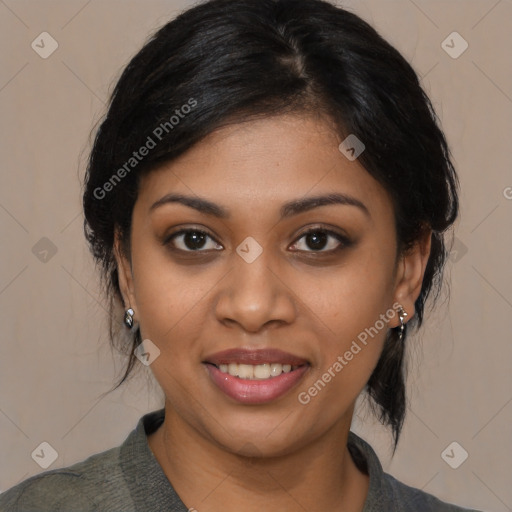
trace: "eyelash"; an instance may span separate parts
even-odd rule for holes
[[[329,250],[313,250],[305,251],[299,250],[296,252],[302,252],[316,254],[333,254],[345,248],[349,247],[353,244],[351,240],[345,236],[337,232],[321,227],[313,227],[302,233],[291,245],[295,245],[309,234],[314,233],[322,233],[334,238],[341,244],[337,247]],[[216,249],[210,249],[204,250],[200,249],[194,250],[190,250],[180,249],[172,246],[172,241],[179,236],[191,233],[197,233],[208,237],[218,244],[214,237],[207,232],[201,229],[187,228],[170,234],[162,243],[166,246],[171,245],[171,249],[179,252],[190,253],[205,253],[212,250],[218,250]]]

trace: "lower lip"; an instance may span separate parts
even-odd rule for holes
[[[241,379],[220,371],[217,367],[211,364],[205,364],[211,378],[218,388],[231,398],[241,403],[248,404],[261,404],[270,402],[284,395],[297,384],[307,371],[309,366],[305,365],[287,373],[283,373],[279,376],[266,379],[258,380]]]

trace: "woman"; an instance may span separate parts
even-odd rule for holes
[[[84,194],[85,232],[93,253],[102,268],[112,306],[111,338],[117,340],[118,306],[124,306],[124,324],[131,335],[130,356],[122,384],[138,359],[150,367],[166,395],[165,408],[145,415],[123,444],[72,466],[42,473],[10,489],[0,497],[1,510],[216,511],[392,511],[467,511],[405,485],[384,472],[373,449],[350,430],[356,399],[364,389],[381,421],[392,429],[396,449],[406,411],[403,366],[408,329],[421,326],[426,298],[440,283],[446,254],[443,234],[458,216],[457,179],[446,142],[431,105],[410,65],[362,19],[321,0],[211,0],[191,9],[159,30],[126,67],[114,90],[107,114],[97,133],[87,171]]]

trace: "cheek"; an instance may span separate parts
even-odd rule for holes
[[[391,310],[386,308],[371,294],[360,294],[356,298],[344,295],[339,300],[343,305],[341,313],[337,312],[340,308],[333,307],[331,319],[323,318],[330,323],[331,334],[318,340],[322,348],[317,351],[318,357],[316,364],[312,366],[309,377],[297,391],[297,401],[307,408],[303,411],[311,416],[321,418],[318,423],[326,425],[333,422],[349,409],[364,388],[377,364],[382,351],[383,344],[388,330],[386,316]]]
[[[165,349],[162,353],[170,353],[174,360],[184,354],[190,356],[194,348],[194,341],[201,330],[201,323],[205,318],[205,298],[211,288],[203,273],[198,269],[180,267],[172,263],[161,248],[156,247],[138,251],[134,250],[132,260],[134,272],[134,284],[138,315],[143,339],[150,339],[158,346]],[[182,350],[181,345],[187,345],[187,350]]]
[[[344,261],[342,266],[325,269],[325,273],[302,273],[296,276],[293,287],[303,302],[315,315],[317,321],[325,327],[326,333],[340,340],[346,340],[351,339],[364,329],[371,326],[379,319],[380,315],[385,313],[392,303],[393,281],[393,255],[383,251],[379,253],[370,247],[366,250],[359,250]]]
[[[314,317],[317,324],[316,330],[319,344],[318,357],[306,385],[298,392],[305,392],[304,401],[315,400],[318,407],[327,408],[332,401],[334,409],[343,408],[352,402],[367,382],[379,359],[388,329],[388,322],[393,316],[392,304],[393,252],[358,251],[357,256],[343,267],[331,273],[331,278],[320,281],[316,279],[316,289],[313,279],[301,278],[301,294],[309,308],[316,313]]]

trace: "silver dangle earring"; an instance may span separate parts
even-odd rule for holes
[[[128,329],[131,329],[133,326],[134,321],[133,320],[134,312],[132,308],[128,308],[125,312],[124,321],[124,323]]]
[[[399,318],[400,322],[400,328],[398,336],[399,336],[399,341],[402,341],[404,334],[405,328],[405,324],[404,320],[408,315],[404,309],[404,308],[400,306],[398,313]]]

